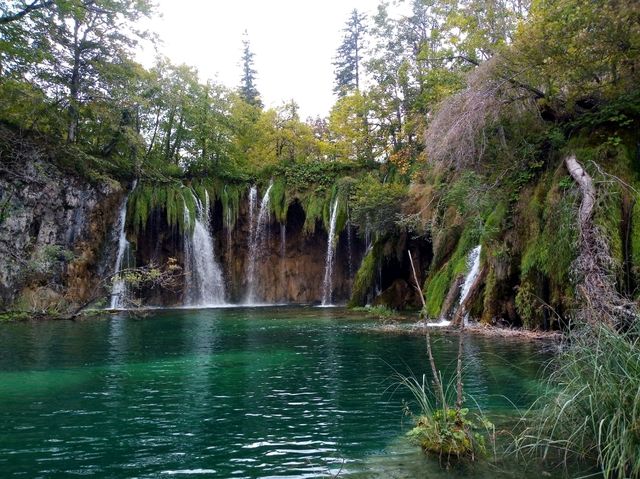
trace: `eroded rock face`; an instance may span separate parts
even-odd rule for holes
[[[113,223],[122,192],[119,184],[105,182],[92,185],[81,179],[60,171],[46,156],[45,152],[29,141],[19,140],[12,132],[2,129],[0,133],[0,146],[3,150],[0,181],[0,307],[39,310],[64,307],[83,302],[99,280],[97,272],[108,232]]]
[[[304,213],[299,204],[295,203],[290,207],[285,227],[286,239],[283,249],[281,233],[281,225],[276,222],[269,222],[264,248],[257,258],[255,271],[254,292],[256,302],[277,303],[320,303],[323,297],[323,286],[327,248],[327,233],[319,223],[313,234],[307,234],[303,231]],[[230,301],[239,303],[246,302],[248,289],[247,276],[249,256],[249,227],[247,214],[241,214],[241,220],[232,234],[231,248],[223,241],[219,241],[223,264],[226,272]],[[346,230],[338,240],[333,266],[331,303],[345,304],[350,296],[352,277],[362,257],[364,247],[359,240],[352,238],[351,250],[351,269],[349,265],[349,243]]]

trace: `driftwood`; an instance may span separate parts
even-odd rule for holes
[[[104,297],[105,290],[115,279],[119,278],[126,282],[129,275],[137,276],[138,285],[150,289],[161,288],[168,291],[173,291],[175,290],[182,275],[182,268],[178,266],[172,257],[168,262],[161,267],[158,267],[152,263],[146,266],[124,269],[106,276],[102,278],[99,282],[92,290],[90,295],[80,304],[61,318],[71,320],[76,318],[81,315],[84,311],[98,300]],[[132,303],[127,305],[127,307],[138,308],[138,304]]]
[[[609,253],[610,249],[605,237],[593,222],[594,209],[597,197],[593,180],[573,154],[565,158],[565,164],[570,174],[579,187],[582,199],[579,211],[580,251],[573,267],[578,292],[583,302],[577,312],[577,319],[590,324],[603,323],[612,328],[616,329],[623,328],[638,318],[638,310],[636,304],[624,297],[617,289],[613,267],[614,262]]]
[[[417,276],[411,252],[412,251],[408,250],[408,254],[410,261],[414,282],[414,286],[418,292],[420,297],[423,309],[426,307],[426,302],[424,296],[424,294],[420,285],[420,283]]]
[[[464,275],[459,275],[453,282],[446,296],[441,309],[441,318],[448,319],[452,314],[455,310],[455,306],[459,301],[459,297],[461,292],[461,288],[464,281]]]

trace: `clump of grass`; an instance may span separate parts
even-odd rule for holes
[[[489,431],[489,437],[494,438],[494,426],[482,413],[470,413],[469,409],[454,405],[454,400],[448,392],[438,385],[443,383],[441,377],[433,388],[427,386],[424,375],[421,382],[414,378],[397,374],[397,380],[400,385],[406,387],[413,396],[419,410],[418,414],[414,415],[409,406],[405,404],[405,413],[413,417],[415,425],[407,434],[410,441],[421,447],[426,453],[435,455],[448,465],[452,459],[458,459],[467,458],[473,460],[487,452],[485,436]]]
[[[525,427],[516,440],[516,450],[521,453],[539,455],[548,459],[558,452],[558,460],[565,462],[572,458],[590,459],[597,462],[605,479],[640,477],[640,379],[640,326],[636,325],[630,331],[618,332],[604,325],[584,327],[571,337],[571,345],[551,362],[551,366],[554,370],[550,377],[547,393],[537,401],[544,406],[537,410],[531,409],[523,420]]]

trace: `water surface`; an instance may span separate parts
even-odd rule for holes
[[[44,478],[83,475],[112,478],[193,477],[325,477],[337,473],[362,477],[524,477],[521,469],[489,467],[441,471],[436,464],[402,438],[411,423],[403,414],[403,401],[409,399],[405,391],[395,390],[391,377],[395,371],[420,376],[427,372],[424,337],[374,332],[372,322],[338,309],[300,308],[230,308],[202,310],[157,311],[142,319],[124,315],[77,322],[14,323],[0,326],[0,477]],[[526,408],[536,396],[538,372],[548,356],[535,344],[475,337],[465,341],[466,393],[496,419],[513,416],[515,407]],[[443,334],[435,336],[435,356],[446,375],[454,370],[457,351],[457,337]]]

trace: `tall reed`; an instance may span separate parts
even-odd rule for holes
[[[553,456],[563,462],[578,457],[596,461],[606,479],[640,477],[640,345],[639,340],[640,326],[636,325],[626,332],[618,332],[606,325],[591,325],[582,328],[570,336],[570,343],[566,350],[555,358],[549,366],[553,369],[546,392],[524,418],[525,428],[516,441],[516,450],[521,453],[540,455],[548,459]]]

